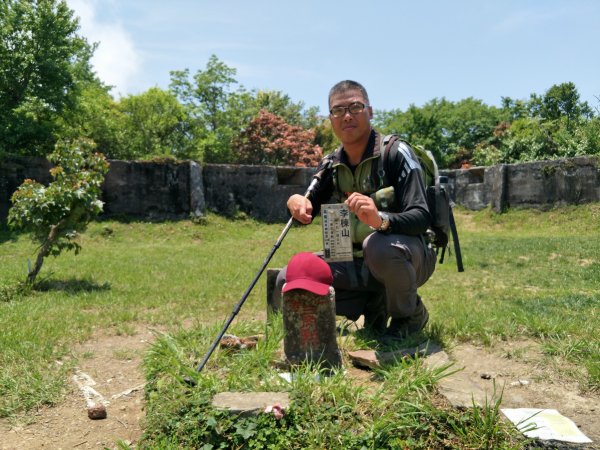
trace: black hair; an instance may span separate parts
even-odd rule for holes
[[[369,98],[366,90],[363,85],[355,81],[349,80],[344,80],[337,83],[330,89],[328,99],[328,104],[331,105],[330,101],[332,96],[337,94],[344,93],[350,90],[358,90],[362,95],[366,103],[369,104]]]

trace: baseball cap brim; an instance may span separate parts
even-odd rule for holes
[[[298,278],[285,283],[282,289],[282,292],[287,292],[293,290],[300,289],[308,291],[321,296],[327,295],[329,292],[330,285],[318,282],[308,278]]]

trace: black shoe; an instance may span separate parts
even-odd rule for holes
[[[364,315],[364,328],[377,335],[382,335],[386,332],[389,317],[387,313],[385,301],[385,293],[377,293],[370,298],[366,305],[363,313]]]
[[[418,301],[417,311],[411,316],[404,318],[392,318],[384,336],[385,341],[397,341],[406,339],[410,335],[417,333],[425,327],[429,319],[429,315],[427,310],[419,298]]]
[[[365,311],[364,316],[364,327],[375,334],[380,335],[384,334],[386,332],[387,328],[388,317],[386,311],[377,311],[375,312]]]

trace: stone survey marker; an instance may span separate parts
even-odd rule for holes
[[[342,363],[341,354],[337,344],[335,313],[334,289],[331,287],[328,295],[318,295],[301,289],[284,292],[283,299],[284,351],[287,361],[292,364],[313,363],[319,362],[325,367],[340,367]]]
[[[332,286],[333,278],[329,265],[321,258],[310,252],[302,252],[293,256],[288,263],[286,274],[286,282],[282,289],[282,302],[284,333],[284,352],[287,360],[290,364],[319,363],[324,367],[340,367],[343,363],[337,343],[335,312],[335,292]]]

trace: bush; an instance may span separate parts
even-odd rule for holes
[[[8,223],[13,228],[31,233],[33,241],[40,245],[34,268],[28,273],[27,282],[33,284],[42,266],[44,258],[49,255],[57,256],[64,250],[74,250],[77,255],[81,247],[75,240],[79,232],[83,232],[92,218],[102,211],[103,202],[99,200],[101,185],[108,170],[108,164],[103,154],[93,153],[95,146],[93,141],[82,139],[70,144],[62,142],[57,143],[54,152],[47,158],[56,165],[50,170],[53,180],[47,187],[31,179],[25,180],[11,198],[13,205],[9,212]]]
[[[239,162],[245,164],[268,165],[290,165],[300,167],[316,167],[322,156],[322,151],[320,147],[312,144],[315,136],[313,131],[304,129],[298,126],[289,125],[284,119],[265,110],[261,110],[258,115],[240,135],[234,143],[234,147],[239,149]]]

